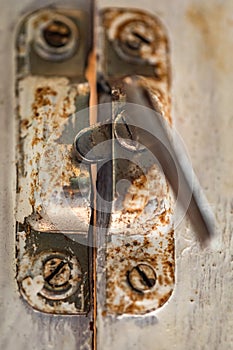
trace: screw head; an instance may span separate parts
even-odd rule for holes
[[[46,60],[53,61],[61,61],[72,57],[77,50],[78,46],[78,39],[79,35],[77,25],[68,17],[52,13],[46,21],[43,19],[38,19],[34,34],[34,48],[38,55],[42,58]]]
[[[43,277],[44,281],[44,285],[39,294],[47,299],[54,300],[60,300],[65,299],[69,297],[75,293],[79,287],[83,277],[82,273],[81,268],[76,258],[65,253],[59,252],[43,252],[37,262],[35,266],[35,271],[41,271],[40,273]]]
[[[155,37],[154,29],[147,23],[141,20],[133,20],[125,23],[119,28],[119,32],[118,39],[116,45],[117,52],[125,59],[129,61],[144,62],[145,58],[144,55],[148,56],[148,54],[154,52],[155,42],[156,38]]]
[[[69,281],[71,274],[71,268],[68,262],[57,257],[55,257],[46,261],[44,265],[44,269],[43,273],[44,279],[53,289],[60,289],[62,286],[63,290],[64,288],[67,284]]]
[[[144,263],[140,263],[132,268],[127,274],[127,279],[128,283],[133,290],[140,293],[144,293],[149,291],[155,286],[157,277],[155,272],[153,268],[149,265]]]

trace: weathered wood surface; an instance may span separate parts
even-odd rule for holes
[[[172,85],[173,114],[178,132],[182,135],[192,160],[193,166],[216,217],[218,236],[210,248],[201,251],[187,222],[183,222],[176,232],[176,286],[170,302],[150,316],[141,318],[122,318],[109,325],[99,320],[98,339],[98,348],[102,350],[109,349],[165,350],[170,349],[187,350],[227,350],[233,348],[232,337],[233,322],[232,307],[232,258],[233,244],[232,235],[233,191],[232,174],[233,163],[232,146],[233,111],[232,107],[233,93],[232,87],[233,75],[233,1],[203,0],[147,0],[129,1],[118,0],[117,6],[139,7],[159,14],[168,29],[171,43],[171,52],[173,76]],[[78,339],[82,336],[77,317],[56,317],[40,314],[32,310],[23,303],[18,294],[15,279],[14,189],[15,185],[14,145],[14,56],[13,52],[15,32],[15,26],[22,13],[52,2],[24,0],[19,2],[12,0],[1,0],[0,43],[0,101],[1,105],[0,118],[0,162],[1,166],[0,181],[0,223],[1,244],[0,255],[1,262],[0,283],[1,308],[0,319],[0,348],[6,350],[19,349],[29,350],[66,349],[72,350],[78,348]],[[100,0],[100,6],[115,6],[117,2],[110,0]]]

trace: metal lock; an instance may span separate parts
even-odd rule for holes
[[[173,291],[175,282],[174,225],[175,198],[171,188],[178,191],[169,170],[174,160],[184,190],[189,193],[189,185],[176,160],[176,156],[158,121],[172,125],[171,111],[169,46],[166,31],[158,19],[143,11],[124,9],[107,9],[100,15],[97,51],[98,57],[97,72],[92,72],[92,79],[97,73],[97,88],[86,77],[86,68],[89,54],[93,48],[92,31],[88,31],[90,20],[87,14],[74,10],[45,9],[32,14],[21,23],[17,40],[17,80],[16,85],[18,104],[17,115],[18,129],[17,190],[17,280],[21,294],[32,307],[43,312],[55,314],[85,314],[93,323],[98,319],[111,319],[120,315],[142,315],[156,310],[168,301]],[[163,141],[170,155],[162,164],[156,157]],[[202,216],[196,205],[196,197],[191,192],[189,200],[197,218]],[[90,91],[96,95],[98,105],[90,105]],[[148,116],[152,119],[151,129],[145,124]],[[154,125],[158,125],[159,135],[153,136]]]

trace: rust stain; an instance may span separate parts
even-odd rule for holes
[[[113,210],[112,215],[112,221],[110,229],[110,232],[119,232],[121,229],[121,233],[130,234],[145,234],[154,231],[159,233],[159,228],[161,227],[172,226],[171,218],[172,214],[172,203],[169,192],[169,188],[162,174],[156,166],[152,166],[147,173],[140,176],[132,182],[131,186],[128,188],[127,192],[121,200],[122,202],[122,210]],[[164,201],[166,198],[166,204]]]
[[[168,215],[167,216],[167,212],[163,212],[165,213],[162,213],[159,217],[161,223],[165,225],[169,224],[170,223],[170,219]]]
[[[126,239],[127,243],[117,245],[113,242],[108,246],[107,253],[107,283],[106,287],[107,299],[107,303],[105,313],[126,314],[143,314],[162,306],[169,298],[173,290],[174,282],[174,272],[175,268],[174,261],[174,233],[173,230],[167,234],[169,243],[166,239],[164,245],[167,241],[167,248],[162,251],[156,247],[153,236],[149,235],[144,237],[136,236],[139,238]],[[146,263],[153,267],[157,275],[157,281],[155,287],[145,293],[138,293],[131,289],[127,282],[127,273],[134,266],[141,262]]]
[[[72,101],[71,101],[69,96],[66,96],[63,102],[63,114],[61,114],[61,117],[66,118],[69,116],[69,113],[66,112],[69,110],[72,103]]]
[[[143,210],[145,206],[149,199],[149,197],[145,195],[144,190],[148,190],[147,187],[148,184],[147,179],[145,175],[141,175],[139,178],[134,180],[131,187],[129,192],[126,195],[123,203],[124,207],[124,209],[123,213],[127,212],[130,213],[135,213],[139,215]],[[141,189],[141,194],[140,192]]]
[[[112,9],[110,12],[107,8],[104,12],[103,10],[103,23],[105,27],[109,28],[114,20],[117,19],[118,16],[124,14],[124,10],[122,9]]]
[[[26,130],[30,127],[30,123],[28,119],[24,119],[20,121],[20,129],[25,129]]]
[[[76,178],[80,172],[79,166],[73,162],[71,153],[72,149],[72,139],[69,145],[56,143],[61,136],[64,126],[64,118],[68,119],[75,110],[75,100],[78,95],[88,94],[88,90],[85,84],[76,84],[70,85],[67,79],[61,78],[57,78],[57,85],[56,78],[50,80],[36,77],[29,77],[21,82],[22,86],[20,96],[23,101],[27,98],[29,88],[30,95],[24,110],[21,107],[20,124],[20,155],[18,181],[18,190],[20,187],[18,203],[21,203],[17,209],[18,221],[23,223],[25,218],[35,230],[43,230],[48,228],[55,229],[54,222],[59,222],[59,212],[64,206],[68,213],[68,204],[72,208],[70,211],[72,217],[72,210],[82,207],[80,214],[80,225],[87,225],[90,215],[90,209],[88,205],[88,191],[87,194],[87,201],[84,209],[79,191],[68,189],[70,182],[70,178]],[[50,207],[57,208],[54,218],[46,214],[45,203],[49,203]],[[85,177],[90,176],[87,170]],[[38,219],[42,214],[43,218]]]
[[[50,87],[48,86],[44,86],[42,87],[38,87],[35,92],[35,98],[32,107],[33,112],[35,117],[40,117],[39,108],[52,105],[52,102],[51,97],[55,97],[57,96],[57,92]]]
[[[43,138],[35,137],[32,141],[31,146],[32,144],[32,147],[36,145],[44,140]]]
[[[165,303],[170,297],[172,293],[172,291],[169,292],[161,298],[160,297],[159,303],[159,307],[161,307],[164,303],[165,305]]]
[[[136,55],[148,62],[154,67],[154,75],[150,77],[140,77],[142,84],[150,91],[154,98],[154,108],[160,111],[170,124],[172,122],[170,109],[171,103],[170,91],[171,83],[171,76],[169,60],[169,54],[170,50],[169,45],[168,36],[165,29],[159,19],[144,11],[135,9],[128,12],[123,9],[111,9],[103,12],[103,22],[108,34],[108,40],[118,46],[127,42],[127,36],[124,38],[124,34],[128,33],[128,30],[124,31],[124,29],[131,25],[137,33],[137,26],[140,26],[143,22],[143,26],[147,27],[146,36],[150,37],[150,43],[146,43],[145,51],[142,45]],[[115,85],[116,90],[120,88],[122,93],[124,93],[121,85],[118,81]],[[114,94],[114,100],[119,100],[118,94]],[[124,64],[126,57],[122,57],[122,64]],[[114,78],[113,80],[113,87],[114,85]]]
[[[107,313],[124,314],[144,314],[160,307],[167,301],[173,291],[175,266],[174,257],[174,236],[173,225],[171,218],[173,210],[169,187],[163,175],[156,166],[151,166],[143,176],[134,169],[131,169],[130,177],[131,185],[121,200],[122,208],[112,212],[112,220],[109,232],[109,237],[113,237],[112,242],[108,243],[107,248],[106,293],[107,294],[106,307],[104,311],[104,317]],[[160,22],[143,11],[138,10],[128,11],[115,9],[104,11],[103,22],[107,30],[107,39],[114,45],[124,43],[127,38],[121,38],[126,25],[131,25],[133,21],[135,26],[141,22],[146,22],[145,26],[153,28],[157,43],[152,42],[147,48],[148,52],[138,51],[145,62],[150,63],[154,70],[154,74],[149,77],[140,76],[139,83],[146,88],[151,94],[155,110],[161,113],[168,123],[172,125],[171,110],[171,98],[170,94],[171,78],[169,59],[169,44],[166,33]],[[157,282],[154,288],[143,293],[139,293],[131,288],[127,282],[127,272],[138,263],[147,263],[155,270],[157,277]],[[125,101],[125,92],[122,79],[111,77],[112,95],[114,101]],[[117,53],[122,59],[122,65],[126,56],[120,55],[119,47],[115,47]]]

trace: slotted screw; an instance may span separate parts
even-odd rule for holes
[[[71,274],[71,269],[68,262],[59,258],[54,257],[46,261],[44,265],[44,269],[43,273],[45,282],[47,282],[53,289],[59,288],[66,285],[69,281]]]
[[[156,282],[156,274],[153,268],[149,265],[144,263],[140,263],[132,268],[131,270],[127,272],[127,279],[128,283],[133,290],[137,292],[142,293],[146,292],[150,290],[155,286]]]
[[[149,51],[153,50],[153,46],[155,39],[154,31],[146,22],[140,21],[132,21],[125,24],[121,29],[119,35],[119,39],[118,43],[120,51],[125,55],[128,56],[128,59],[133,58],[143,59],[144,51],[148,52]]]
[[[44,286],[40,291],[40,295],[49,300],[62,300],[67,298],[74,294],[77,290],[80,285],[83,276],[81,267],[75,256],[70,256],[69,254],[61,252],[48,252],[46,251],[41,254],[39,261],[37,261],[38,267],[39,267],[44,280]]]
[[[62,61],[66,59],[71,58],[77,51],[78,46],[79,42],[79,33],[77,25],[73,20],[65,16],[54,13],[46,22],[41,20],[39,20],[34,33],[34,48],[38,55],[44,59],[51,61]]]
[[[151,41],[152,41],[151,38],[150,38],[146,36],[148,34],[144,33],[140,33],[141,29],[140,27],[138,28],[131,28],[131,30],[125,38],[125,42],[128,47],[133,50],[139,50],[141,46],[141,45],[145,44],[150,45]]]

